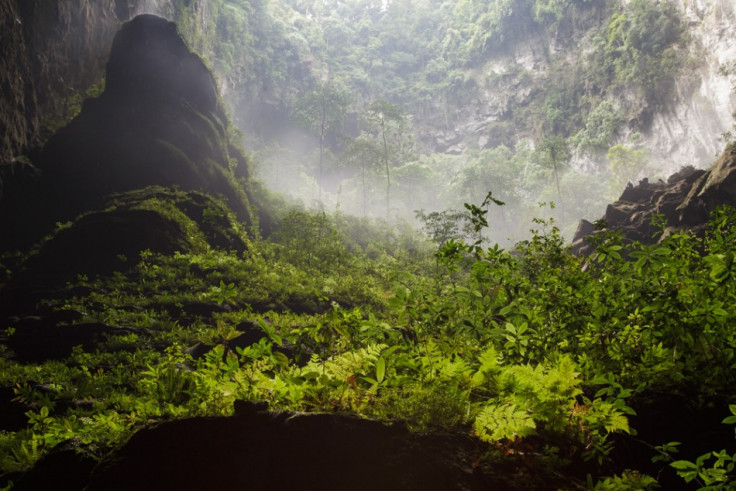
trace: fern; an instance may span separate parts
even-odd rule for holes
[[[382,351],[388,347],[384,344],[370,344],[365,347],[353,351],[349,351],[332,357],[322,364],[314,357],[304,369],[304,374],[311,371],[318,372],[324,372],[329,378],[341,382],[345,382],[350,376],[368,376],[375,373],[375,368]]]
[[[571,427],[570,420],[576,406],[576,397],[582,393],[574,363],[569,357],[562,356],[557,359],[552,366],[541,364],[534,367],[527,365],[516,365],[502,368],[495,363],[493,350],[488,350],[482,355],[488,368],[496,372],[486,377],[481,369],[474,377],[474,382],[487,378],[487,384],[496,395],[497,401],[483,407],[476,419],[476,431],[481,438],[490,441],[532,434],[541,422],[547,430],[562,432]],[[611,419],[610,425],[614,426],[622,424],[617,420]]]
[[[496,376],[503,368],[500,366],[501,358],[497,351],[493,345],[489,345],[478,357],[479,365],[476,371],[472,376],[472,382],[474,386],[481,386],[487,383],[492,378]]]
[[[575,413],[579,415],[583,415],[582,419],[587,426],[596,431],[605,430],[605,432],[610,433],[621,431],[629,433],[630,429],[627,417],[612,403],[596,400],[586,411]]]
[[[0,434],[0,464],[3,470],[8,472],[25,471],[34,465],[36,461],[40,459],[44,452],[44,442],[41,436],[33,434],[26,429],[16,433],[2,431]]]
[[[525,410],[513,404],[489,404],[484,407],[478,415],[474,423],[474,429],[477,436],[484,441],[491,442],[502,440],[528,436],[535,433],[536,428],[536,424],[532,416]]]

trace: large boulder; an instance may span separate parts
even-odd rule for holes
[[[554,475],[532,455],[525,463],[510,457],[493,465],[487,457],[489,447],[470,435],[453,433],[415,434],[398,422],[391,425],[375,421],[333,414],[274,413],[262,411],[258,404],[241,401],[233,417],[194,418],[163,423],[136,433],[123,447],[99,464],[89,477],[89,467],[69,460],[67,453],[52,454],[16,482],[14,489],[63,489],[64,482],[86,483],[86,490],[163,490],[241,489],[256,490],[452,490],[557,489],[570,483],[564,476]]]
[[[107,274],[116,270],[124,270],[137,264],[141,250],[167,254],[178,252],[203,252],[209,248],[242,252],[248,248],[248,238],[230,210],[221,201],[196,191],[176,191],[155,186],[114,196],[105,208],[84,214],[67,226],[63,226],[42,243],[36,252],[29,257],[16,283],[37,285],[62,283],[80,274],[89,275]]]
[[[626,240],[649,244],[658,242],[667,234],[679,231],[701,234],[705,231],[711,213],[720,205],[736,206],[736,145],[730,145],[709,171],[686,167],[669,177],[667,181],[649,182],[646,178],[635,186],[630,184],[616,202],[609,205],[601,221],[602,227],[596,231],[590,222],[582,220],[573,239],[573,252],[582,255],[588,255],[595,249],[588,239],[591,235],[617,230],[622,232]],[[666,224],[664,228],[651,224],[656,214],[665,216]]]

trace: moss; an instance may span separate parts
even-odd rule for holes
[[[203,253],[211,249],[242,252],[249,248],[249,240],[233,213],[222,201],[200,192],[192,191],[187,192],[154,186],[117,195],[103,209],[83,214],[67,226],[60,227],[39,246],[26,263],[26,271],[21,278],[21,282],[28,281],[46,283],[55,283],[71,279],[80,274],[91,275],[107,274],[113,271],[125,270],[134,265],[141,252],[146,250],[166,254],[178,252],[191,253]]]

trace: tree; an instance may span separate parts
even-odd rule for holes
[[[633,149],[624,145],[620,144],[610,148],[606,156],[611,174],[611,190],[613,198],[617,198],[629,182],[634,180],[644,167],[648,159],[648,153],[647,149]]]
[[[400,192],[400,198],[403,202],[403,208],[410,211],[416,210],[418,203],[421,206],[426,206],[425,201],[431,201],[436,203],[438,191],[434,185],[438,178],[434,174],[431,168],[424,163],[419,161],[412,161],[404,164],[394,170],[394,179]],[[420,198],[426,195],[430,200],[424,200]]]
[[[562,199],[559,182],[559,174],[562,169],[568,165],[571,157],[571,152],[568,144],[565,138],[557,135],[545,138],[539,146],[538,152],[540,163],[544,166],[553,170],[558,198],[560,207],[562,204]]]
[[[380,150],[375,141],[366,135],[361,135],[350,143],[344,155],[345,160],[350,166],[359,168],[362,192],[362,208],[363,216],[367,215],[367,187],[366,180],[368,171],[377,168],[381,164],[382,155]]]
[[[467,234],[467,225],[469,222],[468,213],[465,211],[451,210],[437,211],[426,213],[423,209],[415,210],[415,216],[418,221],[422,222],[422,229],[429,239],[436,243],[440,248],[446,244],[449,240],[460,240],[465,238]]]
[[[324,160],[325,144],[327,135],[338,132],[346,115],[349,103],[348,94],[333,84],[323,84],[308,93],[296,102],[294,110],[294,119],[305,128],[315,133],[319,141],[318,186],[319,194],[318,201],[322,207],[322,187]]]
[[[453,194],[466,197],[466,201],[473,203],[480,202],[487,194],[489,190],[498,190],[498,196],[506,202],[507,206],[496,209],[501,221],[494,223],[494,227],[488,229],[498,241],[503,240],[503,235],[510,232],[509,223],[506,218],[506,212],[513,214],[518,210],[524,186],[519,163],[514,160],[512,151],[503,145],[492,149],[470,150],[465,154],[466,164],[458,172],[452,186]]]
[[[364,113],[365,120],[368,124],[370,133],[378,140],[381,149],[386,179],[386,219],[388,220],[390,212],[391,190],[391,167],[403,158],[407,157],[413,145],[407,131],[407,117],[401,108],[385,100],[377,100],[372,103]]]

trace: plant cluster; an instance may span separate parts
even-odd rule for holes
[[[191,416],[230,414],[235,400],[267,401],[273,409],[350,412],[385,420],[404,420],[414,429],[440,428],[471,432],[499,456],[525,447],[561,470],[588,472],[591,480],[611,469],[614,433],[635,434],[628,420],[636,406],[662,392],[684,394],[696,401],[733,402],[736,337],[729,321],[734,317],[736,213],[724,209],[715,214],[704,239],[676,233],[657,245],[625,244],[615,234],[602,238],[593,257],[572,257],[553,223],[539,219],[533,237],[511,251],[485,246],[477,235],[445,240],[433,255],[412,253],[388,240],[381,254],[369,256],[360,241],[361,228],[320,214],[293,211],[285,220],[279,243],[258,243],[242,254],[211,251],[167,256],[145,253],[131,271],[91,280],[83,276],[62,296],[46,300],[47,307],[86,313],[75,323],[100,322],[120,329],[90,353],[78,348],[66,360],[19,364],[6,348],[0,357],[1,384],[14,387],[17,402],[27,406],[28,427],[0,433],[0,464],[5,471],[26,469],[58,443],[72,443],[78,450],[99,458],[149,421]],[[732,476],[732,456],[725,451],[671,464],[687,479],[699,478],[704,484],[728,483]],[[488,206],[503,204],[489,195],[482,206],[466,206],[473,233],[487,227]],[[598,481],[600,489],[632,482],[646,488],[654,479],[632,471]],[[13,326],[6,326],[5,336],[14,336]]]

